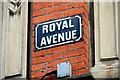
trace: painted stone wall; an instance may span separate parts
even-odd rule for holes
[[[80,0],[72,0],[72,2],[66,2],[65,0],[63,1],[61,0],[61,2],[33,2],[33,18],[32,41],[32,62],[31,77],[34,79],[41,79],[42,76],[49,72],[54,71],[52,70],[57,70],[57,64],[62,62],[66,62],[68,61],[71,63],[72,67],[72,76],[76,76],[85,74],[89,72],[89,41],[88,43],[89,38],[88,33],[89,33],[88,18],[88,2],[83,1],[83,2],[78,1]],[[76,15],[78,14],[82,14],[83,20],[82,19],[83,25],[83,41],[69,44],[59,46],[50,48],[37,51],[33,51],[35,50],[34,45],[35,47],[34,39],[35,41],[34,30],[34,24],[39,23],[45,22],[49,21],[66,17]],[[54,75],[46,77],[46,79],[55,79],[56,77],[56,75]]]

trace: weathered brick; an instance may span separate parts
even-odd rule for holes
[[[58,5],[63,3],[62,0],[59,0],[58,2],[55,0],[54,0],[53,5],[55,5],[53,6]]]
[[[42,77],[43,73],[40,71],[36,71],[38,72],[33,72],[32,71],[31,78]]]
[[[55,47],[48,49],[48,54],[56,53],[66,51],[68,50],[68,45],[61,45],[63,46]]]
[[[46,54],[46,49],[42,50],[42,55],[45,56]]]
[[[84,44],[86,45],[84,46],[86,51],[89,53],[89,45]]]
[[[88,8],[86,4],[85,5],[85,1],[83,4],[86,11],[88,12]]]
[[[74,4],[74,8],[81,7],[82,7],[84,6],[84,2],[75,2]]]
[[[68,10],[64,12],[64,17],[70,16],[83,13],[83,8],[78,8],[76,9]]]
[[[34,30],[34,24],[32,27],[32,30]]]
[[[84,16],[86,15],[83,15],[83,19],[85,22],[88,27],[88,21],[86,17]]]
[[[43,9],[43,15],[47,14],[47,9]]]
[[[85,69],[88,73],[89,71],[89,69],[87,65],[85,63]]]
[[[81,55],[83,56],[75,57],[75,63],[82,62],[87,58],[83,55]]]
[[[82,41],[83,42],[79,42],[75,43],[75,49],[79,48],[84,47],[84,42]]]
[[[81,63],[73,64],[72,65],[72,70],[75,70],[80,69],[85,67],[84,62]]]
[[[63,53],[57,53],[59,54],[54,54],[53,56],[53,60],[60,59],[64,58],[63,57]]]
[[[32,64],[43,63],[45,62],[52,61],[52,55],[48,55],[50,56],[47,56],[35,58],[32,59]]]
[[[38,65],[32,65],[32,71],[41,70],[41,64],[36,64]]]
[[[72,71],[72,76],[76,76],[74,74],[74,71]]]
[[[89,45],[89,41],[88,40],[85,36],[84,34],[83,38],[86,44]]]
[[[86,74],[86,72],[83,68],[82,70],[77,70],[75,73],[76,76],[84,74]]]
[[[74,62],[74,58],[70,58],[69,60],[70,64],[73,64]]]
[[[32,57],[36,57],[41,56],[41,49],[40,51],[34,52],[32,52]]]
[[[32,43],[34,43],[34,38],[32,38]]]
[[[63,60],[52,61],[48,63],[48,68],[57,67],[58,62],[59,63],[66,62],[69,60],[67,59],[61,59]]]
[[[74,7],[73,4],[74,3],[70,3],[69,5],[68,3],[68,9],[72,9]]]
[[[88,27],[84,20],[83,21],[83,26],[89,33],[89,28]]]
[[[42,3],[34,5],[33,6],[33,10],[36,10],[49,7],[52,6],[52,2],[44,2],[46,3]]]
[[[42,22],[52,20],[52,14],[49,15],[43,16],[42,16],[34,18],[33,19],[33,24]]]
[[[78,1],[80,0],[63,0],[63,2],[71,2]]]
[[[84,0],[86,4],[87,6],[88,4],[88,0]]]
[[[83,49],[84,51],[83,47],[82,49],[72,51],[66,52],[65,51],[64,56],[65,58],[70,57],[81,55],[84,53]]]
[[[74,44],[69,44],[69,50],[73,50],[73,48]]]
[[[53,19],[56,19],[64,17],[63,16],[63,12],[61,12],[53,14]]]
[[[34,37],[34,31],[32,31],[32,37]]]
[[[32,50],[34,50],[34,44],[32,44]]]
[[[41,77],[45,74],[54,70],[57,70],[57,64],[62,62],[66,62],[69,61],[72,66],[72,76],[75,76],[84,74],[89,71],[89,47],[88,36],[89,32],[88,19],[88,2],[75,2],[80,0],[62,0],[58,2],[44,2],[40,0],[38,1],[40,2],[33,2],[33,22],[32,31],[33,29],[34,30],[34,24],[51,20],[53,19],[57,19],[65,17],[79,14],[83,13],[83,29],[84,33],[83,36],[84,41],[80,42],[76,42],[75,44],[71,44],[65,45],[60,46],[51,48],[38,51],[34,52],[34,51],[32,52],[32,64],[36,64],[34,65],[32,65],[32,71],[36,71],[37,72],[32,72],[31,76],[37,80],[37,79],[39,80],[39,77]],[[54,79],[57,79],[55,74],[55,76],[51,76],[44,78],[48,80]],[[34,44],[34,31],[33,31],[32,35],[33,36],[32,41],[33,44]],[[42,70],[40,69],[45,70],[44,72],[38,71],[35,70]],[[34,46],[34,45],[31,46],[33,46],[32,49],[33,50],[34,50]],[[47,61],[48,63],[48,64],[46,63]],[[51,13],[53,14],[48,14]],[[76,49],[78,50],[73,50]],[[64,55],[63,54],[64,51]],[[64,58],[62,57],[64,56]],[[43,57],[40,57],[41,56]]]
[[[53,13],[65,10],[67,9],[67,4],[63,5],[61,5],[49,8],[48,9],[48,13]]]
[[[37,10],[39,11],[33,11],[33,17],[42,15],[42,10]]]
[[[89,59],[89,55],[87,51],[85,49],[84,53],[87,58],[88,59]]]
[[[46,69],[47,67],[46,63],[42,64],[42,70]]]

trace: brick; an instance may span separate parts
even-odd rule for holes
[[[88,67],[89,65],[89,58],[85,59],[85,63]]]
[[[68,49],[68,45],[61,45],[63,46],[54,47],[47,50],[49,55],[50,54],[61,52],[69,50]]]
[[[84,16],[86,15],[83,15],[83,19],[85,22],[88,27],[88,21],[86,17]]]
[[[82,7],[84,6],[84,2],[75,2],[74,4],[74,8],[81,7]]]
[[[33,4],[36,4],[40,2],[38,2],[33,2]]]
[[[72,51],[66,52],[64,54],[65,59],[66,58],[75,56],[82,55],[84,53],[84,49],[83,48],[81,49]]]
[[[40,57],[36,58],[32,58],[32,64],[43,63],[45,62],[52,61],[52,55],[48,55],[50,56]]]
[[[63,59],[61,60],[53,61],[48,63],[48,68],[57,67],[58,62],[59,63],[66,62],[69,60],[67,59]]]
[[[42,2],[46,2],[48,0],[33,0],[33,2],[42,3]]]
[[[49,8],[48,9],[48,13],[53,13],[65,10],[67,10],[67,4],[63,5],[61,5]]]
[[[42,50],[42,55],[45,56],[46,54],[46,49]]]
[[[34,37],[34,31],[32,31],[32,37]]]
[[[34,44],[32,44],[32,50],[34,50]]]
[[[47,14],[47,9],[43,9],[43,15]]]
[[[53,19],[56,19],[64,17],[63,16],[63,12],[61,12],[53,14]]]
[[[52,14],[48,15],[39,17],[33,18],[33,24],[42,22],[51,20],[52,18]]]
[[[63,0],[63,2],[71,2],[78,1],[80,0]]]
[[[68,3],[68,9],[72,9],[74,7],[73,4],[74,3],[70,3],[69,5]]]
[[[44,64],[42,64],[42,70],[46,69],[47,67],[46,63]]]
[[[88,45],[86,45],[84,46],[86,51],[89,53],[89,49]]]
[[[32,30],[34,30],[34,24],[32,27]]]
[[[32,52],[32,57],[36,57],[41,56],[41,51],[36,51],[38,52]]]
[[[32,72],[31,77],[31,78],[42,77],[42,72],[40,71],[36,71],[38,72]]]
[[[88,5],[88,0],[84,0],[87,5]]]
[[[83,38],[86,44],[89,45],[89,42],[87,38],[83,35]]]
[[[54,0],[53,5],[55,5],[53,6],[58,5],[63,3],[62,0],[59,0],[58,2],[55,0]]]
[[[84,53],[87,58],[88,59],[89,59],[89,55],[87,51],[86,52],[86,49]]]
[[[89,72],[89,68],[85,63],[85,69],[88,73]]]
[[[84,47],[84,45],[83,41],[81,42],[79,42],[75,43],[75,49],[79,48]]]
[[[63,53],[57,53],[59,54],[54,54],[53,56],[53,60],[60,59],[64,58],[63,57]]]
[[[32,43],[34,43],[34,38],[32,38]]]
[[[88,8],[86,4],[85,3],[84,1],[83,5],[84,3],[84,7],[87,12],[88,12]]]
[[[34,5],[33,6],[33,10],[36,10],[49,7],[52,6],[52,2],[44,2],[46,3],[42,3]]]
[[[69,44],[69,50],[73,50],[73,48],[74,44]]]
[[[89,28],[88,27],[84,20],[83,21],[83,26],[89,33]]]
[[[34,78],[41,77],[47,73],[47,71],[41,72],[42,71],[38,71],[36,72],[32,72],[32,76],[30,77]]]
[[[72,71],[72,76],[74,76],[74,71]]]
[[[41,70],[41,64],[36,64],[38,65],[32,65],[32,71]]]
[[[72,70],[77,70],[85,67],[84,62],[80,63],[74,64],[72,64]]]
[[[83,68],[83,70],[77,70],[75,73],[76,76],[84,74],[86,74],[86,72]]]
[[[70,64],[73,64],[74,62],[74,58],[70,58],[69,60]]]
[[[76,9],[68,10],[64,12],[64,17],[70,16],[83,13],[83,8],[78,8]]]
[[[51,79],[57,80],[57,75],[55,74],[51,76]]]
[[[88,12],[85,11],[85,8],[84,10],[84,14],[83,14],[88,20]]]
[[[81,55],[83,56],[75,57],[75,63],[82,62],[87,58],[83,55]]]
[[[85,61],[86,65],[89,66],[89,61],[88,60],[89,58],[88,57],[90,56],[86,52],[84,52],[85,55],[79,56],[79,57],[75,57],[75,63],[79,63],[79,62],[82,62]],[[87,55],[86,54],[87,54]]]
[[[39,11],[33,11],[33,17],[42,15],[42,10],[37,10]]]
[[[34,79],[30,79],[33,80],[41,80],[41,78],[36,78]]]

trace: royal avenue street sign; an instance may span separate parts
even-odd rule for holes
[[[75,42],[80,41],[84,40],[83,39],[83,35],[82,22],[82,14],[78,15],[73,16],[60,19],[55,20],[42,23],[35,24],[35,51],[48,48],[57,46],[61,45]]]

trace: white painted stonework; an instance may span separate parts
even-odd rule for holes
[[[10,2],[4,1],[6,2],[0,2],[0,14],[3,14],[1,15],[0,16],[0,45],[1,43],[0,52],[0,79],[10,76],[21,75],[20,77],[26,78],[27,59],[27,30],[28,24],[27,26],[28,22],[27,23],[28,19],[28,4],[27,0],[26,1],[26,2],[13,1],[12,3]]]
[[[120,76],[119,71],[120,68],[118,67],[119,65],[119,54],[120,54],[119,50],[120,48],[118,47],[120,44],[119,45],[120,37],[119,39],[120,34],[119,34],[118,30],[120,27],[120,26],[117,25],[120,24],[120,22],[118,22],[119,18],[118,20],[118,12],[120,12],[115,10],[118,10],[118,7],[116,3],[108,2],[99,2],[101,3],[96,2],[95,4],[94,2],[94,18],[95,26],[94,24],[95,30],[95,65],[91,70],[91,72],[95,78],[118,78]]]

